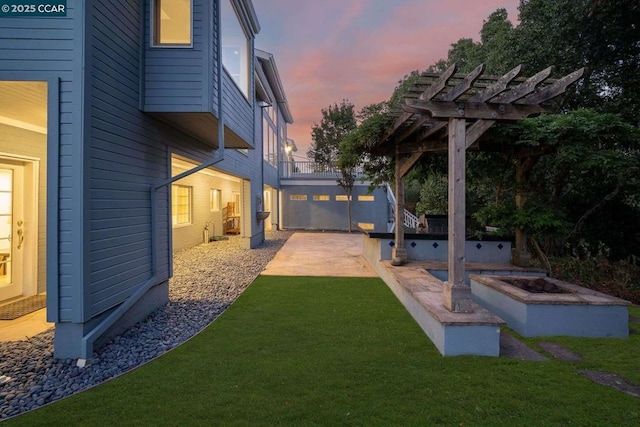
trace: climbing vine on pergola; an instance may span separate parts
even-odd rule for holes
[[[528,78],[519,78],[523,66],[516,67],[501,77],[483,75],[484,65],[480,65],[468,74],[456,74],[456,64],[442,73],[423,73],[390,113],[392,124],[387,132],[379,138],[374,153],[395,156],[396,225],[392,265],[401,265],[407,262],[402,216],[404,211],[404,178],[421,157],[430,152],[448,152],[449,206],[449,232],[448,279],[444,289],[444,304],[452,312],[467,312],[471,310],[470,289],[465,284],[465,168],[466,150],[474,146],[490,127],[498,122],[514,122],[549,111],[544,104],[565,92],[566,88],[582,76],[584,69],[578,70],[559,79],[551,79],[552,67],[547,68]],[[526,235],[517,229],[515,253],[526,252]],[[516,205],[521,206],[520,194],[516,196]]]

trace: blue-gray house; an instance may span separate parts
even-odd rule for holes
[[[287,154],[286,124],[293,122],[272,55],[254,49],[254,39],[260,28],[251,0],[156,0],[134,1],[85,0],[61,2],[64,11],[47,15],[0,15],[0,301],[46,292],[48,320],[55,323],[55,356],[86,359],[103,338],[139,320],[168,300],[168,280],[172,273],[172,250],[202,242],[206,234],[239,233],[245,247],[251,248],[263,241],[265,228],[277,227],[281,214],[276,209],[279,186],[278,164]],[[268,220],[259,220],[257,212],[271,211]]]

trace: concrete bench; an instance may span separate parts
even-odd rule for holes
[[[375,263],[374,267],[377,272],[431,340],[443,356],[470,355],[476,355],[498,357],[500,350],[500,327],[506,323],[499,317],[478,305],[473,303],[473,313],[452,313],[443,306],[443,282],[432,275],[418,262],[410,262],[403,266],[397,267],[392,266],[389,261],[384,260]]]

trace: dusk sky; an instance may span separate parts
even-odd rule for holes
[[[306,153],[311,143],[311,127],[322,119],[321,109],[346,99],[355,104],[356,112],[364,106],[389,99],[398,81],[413,70],[423,70],[446,56],[451,44],[462,38],[472,38],[477,41],[483,22],[492,12],[501,7],[506,8],[511,22],[516,22],[519,0],[319,0],[253,0],[261,29],[256,40],[256,47],[274,54],[294,120],[288,129],[288,136],[294,139],[298,147],[296,159],[306,159]]]

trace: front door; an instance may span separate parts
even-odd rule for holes
[[[25,209],[24,166],[19,162],[15,162],[3,159],[0,163],[0,301],[22,295],[24,284],[24,252],[26,234],[25,225]]]

